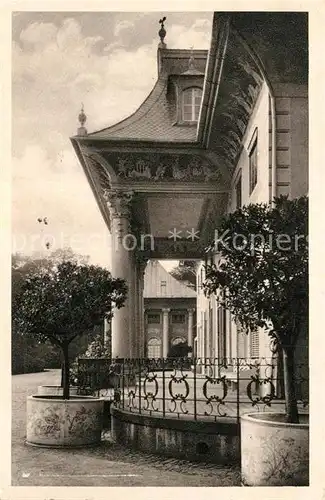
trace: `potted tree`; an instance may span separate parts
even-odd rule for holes
[[[41,344],[33,334],[21,333],[17,327],[14,316],[13,318],[12,327],[12,351],[13,371],[32,371],[43,370],[47,368],[58,368],[62,364],[60,361],[60,352],[57,352],[57,347],[50,344],[48,341]],[[27,278],[46,270],[56,267],[60,262],[69,261],[81,264],[87,264],[89,257],[76,254],[69,248],[63,248],[54,251],[47,255],[35,258],[21,254],[14,254],[12,257],[12,303],[15,304],[16,297],[20,290],[21,286]],[[79,336],[70,344],[69,351],[71,355],[75,356],[87,347],[88,341],[87,331],[83,336]],[[43,385],[38,387],[38,394],[63,395],[63,370],[61,370],[61,381],[60,385]],[[70,387],[70,395],[76,395],[79,391],[79,387]]]
[[[239,323],[248,331],[266,327],[270,336],[278,345],[282,354],[282,363],[286,413],[263,412],[247,414],[241,417],[241,456],[243,485],[308,485],[309,449],[309,426],[308,415],[298,413],[295,375],[297,367],[295,361],[304,352],[299,351],[298,340],[307,336],[308,320],[308,201],[306,197],[289,200],[286,196],[274,199],[274,205],[260,204],[252,204],[237,210],[224,218],[219,227],[218,238],[214,245],[219,260],[207,267],[204,290],[207,295],[221,291],[225,306]]]
[[[92,444],[100,441],[102,422],[103,401],[98,398],[82,396],[70,396],[70,371],[69,344],[76,338],[106,319],[112,319],[112,303],[118,308],[122,307],[126,298],[127,288],[124,280],[112,278],[109,271],[98,266],[81,264],[75,262],[65,261],[47,270],[43,270],[26,278],[13,304],[13,314],[15,325],[22,332],[32,333],[41,342],[49,341],[61,350],[63,359],[63,395],[35,395],[27,398],[27,444],[48,446],[76,446]]]

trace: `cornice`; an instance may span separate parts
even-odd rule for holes
[[[102,188],[98,184],[95,179],[80,149],[80,145],[78,143],[74,138],[70,138],[71,142],[86,176],[94,196],[97,201],[99,209],[103,217],[105,224],[111,232],[111,223],[108,209],[104,199],[102,195]]]

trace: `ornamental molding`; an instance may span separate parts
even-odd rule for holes
[[[103,197],[106,202],[110,212],[111,218],[131,218],[131,203],[134,195],[133,191],[128,191],[113,189],[103,189]]]
[[[87,148],[82,146],[80,149],[84,158],[84,159],[87,164],[89,169],[93,175],[95,175],[97,181],[101,189],[106,189],[110,188],[111,184],[111,179],[109,173],[102,164],[103,160],[99,154],[93,152]]]
[[[221,178],[220,172],[218,168],[209,164],[207,160],[198,156],[192,155],[174,155],[147,153],[123,153],[117,154],[103,152],[105,159],[112,167],[119,182],[128,181],[154,183],[173,181],[182,182],[192,182],[201,183],[220,182]]]

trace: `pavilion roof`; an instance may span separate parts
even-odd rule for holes
[[[197,127],[193,126],[183,126],[175,125],[175,103],[170,103],[167,98],[168,74],[165,73],[160,75],[153,89],[149,95],[136,111],[131,115],[118,123],[99,131],[88,134],[88,138],[109,139],[129,139],[162,141],[175,142],[196,142],[196,137]]]

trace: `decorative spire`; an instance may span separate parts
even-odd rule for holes
[[[188,68],[190,70],[194,70],[196,69],[195,66],[194,52],[193,51],[194,47],[193,46],[189,49],[191,49],[190,58],[189,57]]]
[[[164,22],[166,21],[166,17],[163,17],[163,18],[159,20],[159,22],[161,25],[161,27],[158,33],[159,36],[161,41],[160,42],[158,46],[160,48],[166,48],[166,43],[165,45],[164,40],[166,35],[166,31],[164,27]]]
[[[82,103],[80,112],[78,118],[79,121],[81,126],[78,128],[78,132],[77,132],[79,136],[83,135],[87,135],[87,130],[84,126],[85,122],[86,124],[87,117],[85,113],[84,112],[84,107],[83,103]]]
[[[204,75],[204,73],[196,68],[195,65],[194,46],[190,47],[190,56],[188,62],[188,69],[181,74],[185,75],[196,76],[200,75]]]

